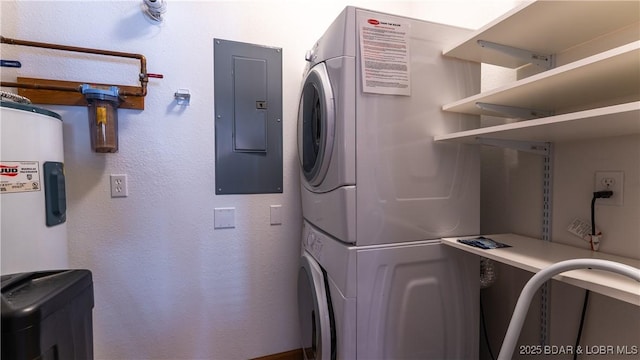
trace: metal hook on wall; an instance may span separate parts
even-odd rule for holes
[[[174,93],[174,97],[178,105],[186,105],[188,106],[190,102],[190,97],[191,97],[190,93],[188,89],[179,89]]]

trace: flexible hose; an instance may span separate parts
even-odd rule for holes
[[[31,100],[23,96],[8,92],[0,90],[0,98],[5,99],[18,103],[27,104],[32,104]]]
[[[511,359],[531,302],[535,294],[539,287],[554,276],[560,273],[571,270],[588,268],[604,270],[620,274],[629,277],[640,283],[640,270],[631,266],[611,261],[598,259],[572,259],[559,262],[539,271],[526,283],[522,291],[518,300],[514,311],[498,357],[499,360],[507,360]]]
[[[496,280],[496,274],[495,265],[492,260],[485,258],[480,258],[480,288],[483,289],[490,287]]]

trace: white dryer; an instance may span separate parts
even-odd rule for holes
[[[298,122],[298,143],[301,172],[303,217],[319,228],[344,242],[360,245],[404,242],[479,233],[479,155],[477,147],[470,145],[432,142],[434,135],[474,128],[479,125],[478,117],[441,111],[442,105],[480,92],[479,64],[443,57],[441,49],[466,35],[468,30],[351,7],[347,7],[331,25],[323,36],[307,54],[308,65],[301,93]],[[379,54],[370,55],[371,41],[364,45],[365,29],[383,31],[383,26],[398,26],[405,59],[398,64],[386,63],[384,58],[371,69],[399,66],[399,77],[406,76],[405,95],[390,95],[371,88],[363,69],[369,71],[370,58],[395,50],[390,46],[382,45]],[[361,55],[364,48],[368,57]]]
[[[442,245],[439,241],[420,241],[395,244],[352,246],[332,238],[304,220],[303,228],[302,257],[298,281],[298,298],[303,352],[305,360],[406,359],[473,359],[478,357],[478,333],[479,257]]]

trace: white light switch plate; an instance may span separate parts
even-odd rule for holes
[[[217,229],[231,228],[235,228],[235,207],[229,208],[214,208],[214,228]]]
[[[282,205],[271,205],[270,208],[270,224],[273,225],[281,225],[282,223]]]

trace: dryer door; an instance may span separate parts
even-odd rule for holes
[[[303,84],[299,107],[298,122],[298,148],[302,171],[307,182],[312,186],[317,186],[323,181],[328,169],[334,144],[335,128],[335,111],[334,98],[325,63],[318,63],[308,73]]]
[[[329,299],[325,284],[325,275],[321,268],[318,264],[312,257],[305,253],[302,257],[298,280],[298,301],[299,319],[301,327],[302,347],[305,360],[330,360],[335,359],[335,335],[332,336],[333,329],[331,309],[329,305]]]

